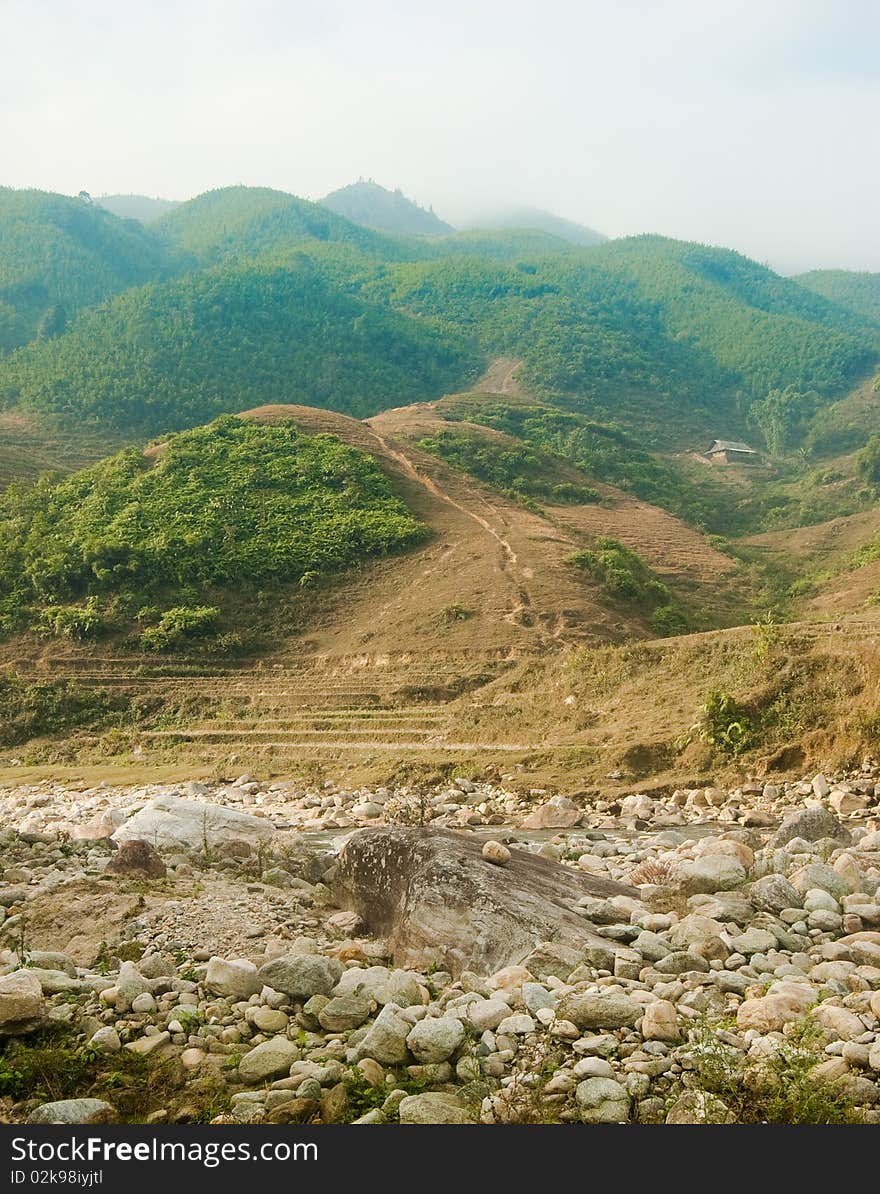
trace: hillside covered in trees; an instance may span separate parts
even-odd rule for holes
[[[838,304],[862,315],[876,322],[880,322],[880,273],[863,272],[840,270],[816,270],[798,276],[795,280],[802,286]]]
[[[662,449],[694,448],[713,436],[756,439],[774,455],[795,451],[835,401],[870,374],[880,355],[880,325],[869,312],[808,289],[733,251],[648,235],[582,247],[541,231],[485,230],[434,237],[392,236],[362,226],[322,206],[265,188],[232,187],[206,193],[145,226],[120,220],[79,200],[4,191],[8,210],[25,210],[32,245],[30,278],[44,293],[25,330],[20,312],[5,299],[6,350],[36,335],[35,316],[66,296],[65,313],[33,343],[0,357],[0,404],[10,409],[58,413],[141,435],[181,429],[224,412],[267,403],[296,401],[364,415],[463,389],[499,354],[522,359],[520,380],[542,403],[624,431]],[[121,247],[100,241],[114,268],[91,278],[74,252],[52,254],[60,234],[53,222],[43,237],[45,211],[60,212],[85,244],[112,233]],[[10,270],[23,257],[21,236],[0,249],[0,269]]]
[[[229,584],[251,586],[311,579],[346,568],[360,560],[400,550],[424,538],[424,529],[397,497],[372,458],[329,435],[306,436],[289,423],[271,426],[225,416],[211,425],[182,433],[144,454],[132,448],[59,481],[46,478],[33,487],[13,487],[0,497],[0,631],[32,625],[77,639],[98,635],[114,617],[162,626],[162,604],[173,605],[179,630],[204,628],[216,618],[204,613],[203,595]],[[182,597],[188,597],[189,614],[182,613]]]
[[[23,344],[35,337],[52,338],[63,333],[69,320],[79,311],[120,291],[169,274],[175,265],[166,245],[138,224],[123,220],[91,202],[34,190],[20,191],[0,186],[0,354]]]
[[[476,371],[478,361],[461,336],[343,292],[317,273],[307,260],[284,267],[257,263],[221,267],[129,291],[100,308],[83,313],[60,340],[36,343],[0,362],[0,392],[7,404],[85,418],[107,426],[148,435],[186,428],[218,414],[269,403],[297,401],[308,405],[327,406],[363,417],[386,407],[424,399],[458,386]]]

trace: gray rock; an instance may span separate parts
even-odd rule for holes
[[[61,971],[71,978],[77,978],[77,966],[74,960],[64,953],[53,951],[31,950],[28,954],[28,967],[56,971]]]
[[[583,959],[581,950],[551,943],[542,943],[522,960],[522,964],[533,975],[540,978],[555,976],[565,981]]]
[[[643,930],[633,942],[633,946],[647,961],[656,962],[673,951],[669,943],[654,932]]]
[[[474,1123],[468,1111],[454,1095],[438,1092],[430,1092],[421,1094],[407,1096],[399,1102],[399,1115],[401,1124],[468,1124]]]
[[[248,1083],[262,1082],[268,1079],[289,1075],[291,1064],[300,1058],[300,1049],[285,1037],[278,1036],[260,1043],[244,1055],[239,1063],[238,1070],[241,1080]]]
[[[811,889],[817,888],[827,892],[837,899],[841,899],[848,894],[849,889],[845,879],[832,867],[821,863],[814,863],[801,868],[791,876],[791,883],[802,897]]]
[[[219,957],[213,957],[208,960],[205,981],[206,988],[213,993],[238,999],[247,999],[261,990],[262,985],[255,965],[244,959],[227,960]]]
[[[783,847],[796,838],[801,838],[807,841],[817,841],[823,838],[832,838],[842,841],[850,841],[850,834],[835,816],[824,808],[807,808],[787,816],[771,840],[770,845],[774,848]]]
[[[538,983],[525,982],[522,986],[522,996],[524,1004],[530,1012],[534,1013],[543,1008],[555,1009],[557,1002],[557,996]]]
[[[802,898],[801,893],[781,874],[770,874],[756,881],[750,888],[750,898],[755,907],[760,910],[776,914],[786,909],[800,907]]]
[[[338,982],[343,972],[342,966],[337,960],[319,955],[286,955],[271,960],[263,965],[258,972],[260,982],[299,1001],[304,1001],[315,995],[329,995]]]
[[[726,855],[708,855],[692,860],[686,860],[678,864],[678,886],[687,894],[707,894],[736,888],[746,880],[746,872],[743,866],[733,857]]]
[[[27,1120],[27,1124],[49,1124],[53,1125],[76,1124],[105,1124],[117,1122],[117,1114],[115,1108],[107,1102],[92,1098],[78,1098],[45,1103],[33,1110]]]
[[[381,1011],[356,1047],[354,1061],[369,1057],[385,1065],[400,1065],[408,1060],[407,1038],[413,1026],[408,1020],[404,1019],[398,1006],[393,1004],[387,1004]]]
[[[44,1009],[44,1000],[41,986],[38,977],[26,969],[21,969],[0,978],[0,1035],[16,1035],[30,1031],[40,1023]]]
[[[573,992],[563,997],[558,1006],[557,1011],[558,1018],[571,1021],[580,1029],[615,1028],[634,1025],[643,1013],[642,1005],[627,995],[612,993],[593,994]]]
[[[580,1112],[582,1123],[619,1123],[628,1121],[631,1100],[626,1088],[615,1080],[605,1077],[593,1077],[580,1082],[576,1089],[575,1096]]]
[[[111,1025],[107,1025],[97,1030],[92,1036],[89,1041],[89,1046],[94,1049],[104,1053],[111,1053],[118,1052],[121,1048],[121,1041],[117,1030]]]
[[[445,1061],[459,1048],[465,1038],[465,1030],[460,1020],[447,1016],[436,1018],[426,1018],[416,1023],[407,1037],[407,1044],[414,1057],[422,1064],[433,1064]]]
[[[367,1021],[375,1005],[373,1001],[363,996],[355,995],[342,995],[331,998],[318,1013],[319,1024],[328,1032],[341,1032],[356,1029]]]
[[[499,999],[484,999],[470,1004],[468,1008],[468,1016],[470,1021],[478,1031],[493,1030],[510,1014],[510,1005]]]

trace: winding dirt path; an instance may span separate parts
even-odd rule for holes
[[[504,565],[516,566],[519,558],[507,539],[492,526],[485,518],[461,504],[449,495],[433,478],[421,472],[404,452],[391,446],[385,438],[372,430],[373,435],[385,453],[395,460],[410,478],[420,484],[434,496],[447,503],[476,522],[500,544],[503,553]],[[494,507],[486,503],[496,514]]]

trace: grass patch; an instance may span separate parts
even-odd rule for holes
[[[129,1122],[143,1122],[154,1111],[188,1107],[187,1118],[197,1122],[206,1122],[229,1108],[229,1100],[224,1083],[219,1079],[199,1079],[188,1085],[180,1066],[170,1061],[146,1059],[124,1049],[114,1054],[100,1053],[79,1042],[67,1027],[46,1029],[22,1039],[9,1039],[0,1049],[0,1095],[19,1101],[26,1099],[45,1101],[89,1097],[103,1099],[116,1107],[122,1119]]]
[[[814,1068],[827,1059],[823,1051],[824,1039],[816,1025],[802,1023],[783,1040],[778,1050],[770,1057],[754,1062],[744,1058],[740,1051],[725,1043],[717,1034],[718,1025],[703,1022],[697,1030],[692,1055],[696,1080],[688,1088],[702,1090],[721,1099],[732,1114],[736,1123],[754,1123],[788,1125],[829,1124],[856,1124],[864,1121],[839,1083],[817,1081]]]

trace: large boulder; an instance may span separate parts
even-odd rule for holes
[[[272,959],[261,967],[258,973],[260,982],[299,1001],[305,1001],[316,995],[329,995],[343,974],[343,967],[338,960],[320,955],[284,955]]]
[[[185,799],[169,793],[155,798],[126,821],[111,835],[116,844],[141,839],[156,848],[173,848],[212,849],[229,842],[245,842],[252,845],[271,837],[274,831],[270,821],[234,809],[200,801]]]
[[[848,842],[852,839],[850,834],[833,813],[821,807],[809,807],[791,814],[785,818],[769,844],[774,848],[784,847],[789,841],[799,838],[809,842],[829,838]]]
[[[30,1031],[40,1024],[44,1008],[44,999],[41,984],[38,977],[27,969],[21,969],[0,978],[0,1035],[14,1035]]]
[[[526,958],[539,942],[554,942],[577,949],[605,943],[587,919],[573,908],[581,897],[622,895],[638,897],[633,888],[570,868],[528,852],[512,849],[510,862],[502,869],[483,859],[480,841],[463,834],[427,828],[379,827],[359,830],[348,839],[340,854],[334,882],[335,897],[340,906],[356,911],[374,934],[387,940],[397,965],[425,966],[437,962],[457,976],[464,968],[488,974]]]

